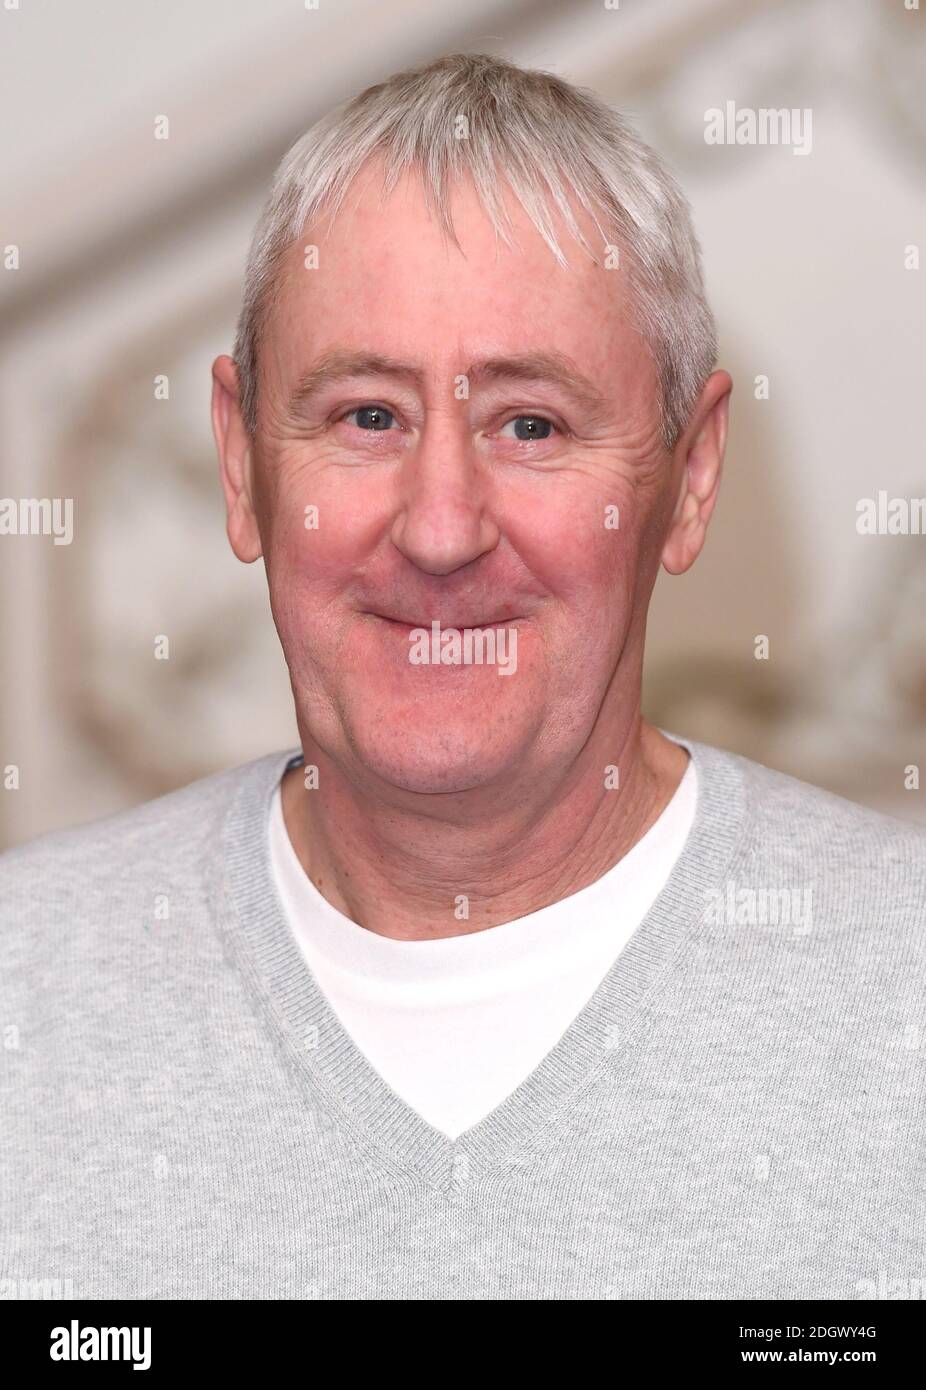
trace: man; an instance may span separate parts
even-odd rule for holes
[[[214,363],[213,418],[234,553],[266,564],[271,606],[290,672],[302,747],[221,774],[94,826],[44,838],[5,858],[2,1017],[20,1039],[5,1055],[3,1275],[70,1279],[76,1297],[400,1299],[857,1298],[923,1272],[923,1014],[924,832],[641,720],[640,687],[647,605],[659,567],[682,574],[699,555],[718,492],[732,380],[720,370],[687,203],[659,161],[614,111],[556,78],[466,54],[398,75],[323,118],[284,157],[252,245],[236,353]]]

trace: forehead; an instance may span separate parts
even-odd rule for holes
[[[624,268],[608,268],[605,242],[592,217],[578,204],[572,209],[590,250],[578,243],[554,204],[548,211],[553,232],[568,264],[561,265],[511,189],[501,180],[499,192],[510,219],[510,246],[496,231],[469,176],[462,176],[450,189],[449,210],[458,245],[446,233],[428,202],[419,173],[409,170],[384,196],[381,163],[373,159],[358,172],[334,218],[322,213],[286,251],[278,275],[275,305],[268,331],[277,351],[304,364],[314,355],[347,348],[432,360],[555,349],[597,374],[646,357],[645,346],[634,330]]]

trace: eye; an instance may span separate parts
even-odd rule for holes
[[[549,438],[554,428],[553,423],[544,417],[537,415],[521,415],[515,417],[504,425],[500,433],[503,437],[512,438],[522,442],[531,442]],[[510,426],[514,426],[514,435],[504,435]]]
[[[345,415],[342,419],[349,420],[352,416],[356,416],[356,423],[358,428],[368,431],[388,431],[396,421],[394,415],[387,408],[374,404],[359,407]]]

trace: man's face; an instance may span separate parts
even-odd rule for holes
[[[406,177],[381,206],[378,170],[371,166],[356,180],[332,226],[323,218],[289,250],[261,354],[260,427],[253,458],[255,506],[274,615],[290,671],[301,729],[353,774],[421,794],[503,786],[571,765],[611,701],[636,701],[645,614],[672,505],[671,461],[661,444],[655,371],[645,345],[629,324],[622,272],[596,266],[559,224],[556,232],[572,263],[562,269],[513,197],[509,203],[518,245],[509,249],[497,238],[471,187],[458,184],[452,212],[463,253],[441,236],[416,177]],[[410,631],[495,628],[497,664],[412,662]],[[318,246],[318,269],[305,268],[304,247]],[[332,369],[299,392],[319,365]],[[552,376],[566,362],[574,381]]]

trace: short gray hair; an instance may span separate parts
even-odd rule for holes
[[[498,234],[511,246],[510,220],[500,194],[500,171],[561,266],[567,264],[553,231],[550,198],[576,241],[590,250],[573,214],[569,194],[591,215],[606,247],[616,248],[631,289],[636,325],[651,349],[659,379],[662,436],[670,450],[686,426],[701,389],[716,362],[716,326],[704,292],[700,251],[686,198],[664,163],[620,114],[595,95],[544,71],[527,70],[486,54],[455,54],[396,74],[327,112],[294,143],[279,165],[250,246],[235,345],[243,420],[253,438],[257,430],[258,352],[275,292],[279,262],[284,252],[325,208],[333,217],[358,170],[369,156],[380,155],[385,161],[384,192],[388,192],[407,169],[419,171],[430,210],[457,245],[449,210],[452,180],[469,171],[479,197]],[[606,235],[597,217],[601,212],[615,232]]]

